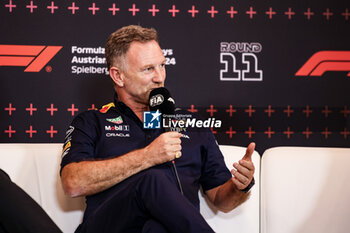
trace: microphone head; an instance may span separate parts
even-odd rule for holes
[[[155,111],[159,110],[162,114],[166,114],[173,115],[175,112],[175,102],[173,98],[171,97],[170,93],[166,88],[162,87],[154,89],[150,92],[149,98],[149,101],[150,111]]]

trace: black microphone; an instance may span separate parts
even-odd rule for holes
[[[175,102],[173,98],[171,97],[170,93],[166,88],[162,87],[154,89],[150,92],[149,100],[149,103],[150,111],[155,111],[159,110],[163,115],[163,120],[164,119],[168,121],[172,120],[170,116],[175,114]],[[174,159],[172,161],[173,169],[177,180],[180,192],[183,194],[183,191],[180,179],[179,178]],[[171,131],[171,127],[164,128],[165,133],[166,132]],[[164,116],[165,115],[170,115],[166,117],[164,117]]]
[[[149,100],[149,103],[150,111],[155,111],[160,110],[158,111],[162,113],[162,117],[164,122],[163,126],[168,125],[166,126],[170,126],[175,113],[175,102],[170,93],[166,88],[162,87],[154,89],[150,92]],[[177,130],[170,127],[164,127],[165,132],[173,131]]]
[[[159,110],[162,114],[171,115],[175,114],[175,102],[173,98],[171,97],[170,93],[166,88],[162,87],[154,89],[150,92],[149,101],[150,111],[155,111]]]

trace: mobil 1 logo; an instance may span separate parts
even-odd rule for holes
[[[258,57],[259,54],[262,50],[262,45],[257,42],[220,42],[220,65],[221,63],[220,72],[220,81],[263,81],[263,71],[259,68]]]

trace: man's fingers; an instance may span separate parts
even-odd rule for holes
[[[177,138],[165,138],[164,140],[166,141],[164,142],[165,144],[174,145],[180,145],[181,143],[181,139]]]
[[[177,132],[167,132],[160,135],[161,139],[161,141],[165,144],[173,145],[176,144],[181,144],[181,135],[183,135]]]
[[[239,164],[244,167],[251,171],[254,171],[254,167],[255,168],[253,163],[252,162],[252,161],[243,160],[243,159],[239,161]]]
[[[249,179],[248,177],[241,173],[233,169],[232,168],[231,174],[235,177],[240,181],[243,183],[246,183]]]
[[[232,181],[238,189],[243,189],[243,186],[241,182],[239,181],[234,177],[231,178]]]
[[[238,163],[234,163],[233,166],[238,172],[246,176],[247,177],[249,177],[252,172],[254,172],[254,166],[252,162],[249,162],[244,160],[240,160],[239,163],[238,165]]]
[[[175,159],[177,159],[181,157],[182,155],[181,151],[177,151],[176,153],[175,151]]]
[[[252,155],[255,149],[255,143],[253,142],[249,144],[246,150],[246,154],[244,155],[242,159],[244,160],[251,161],[252,161]]]
[[[231,179],[234,183],[238,189],[244,189],[249,183],[249,179],[246,177],[238,173],[231,178]]]
[[[248,185],[244,184],[239,180],[235,177],[232,177],[231,179],[233,183],[234,183],[237,188],[237,189],[242,190]]]
[[[168,137],[175,138],[181,138],[182,134],[175,131],[172,131],[168,132],[162,133]]]
[[[172,145],[169,147],[169,151],[181,151],[182,150],[182,146],[180,145]]]

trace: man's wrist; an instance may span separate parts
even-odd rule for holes
[[[254,186],[255,182],[254,176],[253,178],[249,185],[245,188],[240,190],[240,191],[244,193],[248,193],[253,186]]]

